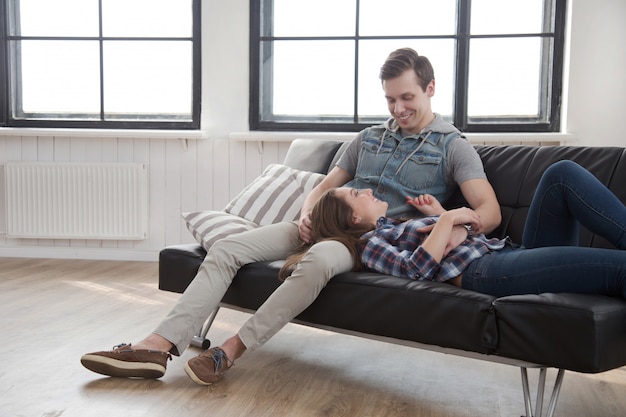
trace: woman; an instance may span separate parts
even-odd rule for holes
[[[320,198],[312,212],[313,231],[317,240],[332,239],[339,240],[349,248],[355,260],[355,269],[364,268],[400,277],[446,282],[463,288],[497,296],[534,293],[561,292],[590,293],[626,297],[626,251],[620,250],[578,247],[578,223],[604,237],[618,249],[626,249],[626,208],[617,197],[586,170],[572,161],[560,161],[547,169],[538,185],[527,217],[521,247],[511,243],[509,239],[489,239],[480,233],[480,218],[472,209],[462,208],[447,211],[430,195],[406,199],[427,217],[402,221],[386,218],[386,203],[373,198],[371,191],[340,188],[330,190]],[[450,240],[453,227],[466,227],[469,235],[461,244]],[[281,272],[283,278],[306,251],[305,246],[300,253],[292,255]]]

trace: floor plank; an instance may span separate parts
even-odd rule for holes
[[[109,348],[118,343],[135,341],[149,333],[167,313],[180,295],[157,290],[157,263],[134,262],[0,258],[0,359],[0,417],[86,417],[118,414],[130,417],[213,416],[321,416],[364,417],[397,416],[454,417],[519,416],[524,412],[519,370],[512,367],[400,346],[289,324],[262,348],[241,358],[221,383],[210,387],[201,387],[190,381],[183,370],[184,362],[200,352],[192,348],[168,364],[168,373],[161,380],[147,381],[100,377],[82,368],[78,360],[84,352]],[[626,367],[595,375],[567,372],[555,416],[622,416],[626,407]],[[235,332],[248,316],[244,313],[222,308],[209,335],[214,342],[220,342]],[[557,372],[551,370],[547,379],[552,382]],[[530,381],[537,380],[534,371]]]

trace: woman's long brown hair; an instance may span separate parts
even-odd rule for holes
[[[296,253],[289,256],[278,274],[281,281],[287,278],[296,266],[301,261],[313,244],[325,240],[335,240],[347,247],[353,259],[354,265],[354,270],[362,269],[358,248],[362,235],[373,229],[372,225],[361,225],[353,223],[353,211],[349,204],[337,196],[334,188],[324,193],[315,204],[312,210],[311,215],[312,243],[300,245]]]

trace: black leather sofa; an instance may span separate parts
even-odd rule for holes
[[[547,414],[553,414],[565,369],[585,373],[597,373],[626,365],[626,300],[603,296],[572,294],[547,294],[512,296],[498,298],[438,283],[412,281],[370,272],[350,272],[333,278],[314,303],[297,318],[295,322],[365,337],[475,358],[515,365],[521,367],[527,417],[542,414],[542,400],[532,410],[526,368],[539,368],[538,398],[542,398],[547,368],[559,368]],[[574,160],[588,169],[613,191],[622,201],[626,203],[626,149],[603,147],[543,147],[510,145],[506,146],[476,146],[501,205],[503,223],[492,235],[502,237],[507,235],[519,243],[528,208],[535,188],[543,171],[553,162],[564,159]],[[240,270],[222,301],[223,306],[249,311],[257,309],[279,284],[277,274],[281,261],[250,264]],[[204,250],[197,244],[168,246],[161,251],[159,265],[159,289],[182,293],[194,276],[205,255]],[[342,141],[296,140],[291,145],[283,163],[295,168],[324,173],[331,167],[342,149]],[[582,228],[580,244],[584,246],[611,247],[604,239]],[[445,205],[452,207],[465,204],[458,191]],[[417,316],[420,320],[406,320]]]

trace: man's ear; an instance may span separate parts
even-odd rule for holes
[[[426,91],[427,96],[429,97],[433,97],[435,93],[435,81],[433,78],[427,86]]]

